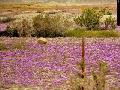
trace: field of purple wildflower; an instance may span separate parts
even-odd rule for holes
[[[13,38],[1,37],[0,39],[0,43],[4,44],[5,49],[4,50],[0,49],[0,76],[1,86],[2,90],[10,90],[7,88],[9,88],[16,85],[20,87],[24,86],[25,87],[34,87],[33,89],[26,89],[28,90],[72,90],[69,87],[68,83],[71,77],[76,74],[79,70],[77,66],[77,65],[81,60],[81,38],[47,38],[48,42],[46,45],[41,45],[37,43],[37,38]],[[85,38],[85,54],[86,72],[89,77],[91,71],[91,67],[93,66],[97,69],[98,67],[97,62],[100,61],[106,61],[109,67],[109,72],[108,76],[113,76],[115,79],[115,81],[110,80],[110,87],[118,87],[118,89],[116,90],[119,90],[120,80],[120,38]],[[40,89],[34,88],[36,87],[41,87],[41,89],[39,88]],[[22,90],[24,89],[20,89],[18,90]]]

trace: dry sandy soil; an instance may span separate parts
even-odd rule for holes
[[[116,4],[98,4],[100,5],[92,4],[58,4],[60,5],[56,4],[0,4],[0,13],[1,11],[0,15],[16,15],[24,12],[25,13],[35,12],[39,10],[39,11],[54,10],[58,10],[62,12],[71,13],[79,13],[86,8],[90,8],[93,7],[98,9],[101,8],[107,8],[113,12],[113,14],[116,14]]]

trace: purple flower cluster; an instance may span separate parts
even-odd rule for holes
[[[1,76],[0,80],[5,84],[12,84],[25,85],[38,86],[36,85],[42,86],[45,90],[51,87],[56,87],[62,84],[67,80],[69,79],[71,74],[75,74],[79,70],[77,66],[81,59],[81,39],[71,38],[56,38],[50,39],[48,38],[49,43],[45,45],[41,45],[37,43],[36,42],[36,38],[32,39],[27,39],[26,47],[28,47],[24,50],[14,50],[0,51],[0,58]],[[85,41],[85,61],[87,68],[87,72],[89,73],[92,66],[92,65],[96,65],[97,61],[103,60],[107,62],[110,68],[110,74],[117,74],[117,75],[120,80],[120,74],[119,76],[120,70],[120,47],[119,38],[114,40],[110,38],[111,39],[97,39],[87,38]],[[7,39],[8,39],[10,43],[11,41],[16,39],[4,38],[6,39],[2,39],[3,41]]]
[[[7,26],[6,24],[2,23],[0,23],[0,32],[2,32],[6,30]]]
[[[120,31],[120,26],[117,26],[116,29],[116,31]]]

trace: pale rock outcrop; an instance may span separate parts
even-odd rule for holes
[[[48,42],[46,38],[41,37],[36,41],[40,44],[47,44],[47,42]]]

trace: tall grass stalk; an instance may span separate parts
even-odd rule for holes
[[[83,36],[82,39],[82,59],[80,64],[82,72],[82,77],[80,77],[84,79],[85,77],[85,41],[83,40],[85,40]]]
[[[85,40],[83,36],[82,38],[82,59],[80,63],[81,73],[81,77],[82,81],[86,81],[85,80]],[[84,90],[85,89],[84,85],[81,85],[81,89],[79,90]],[[84,84],[85,82],[82,83]]]

